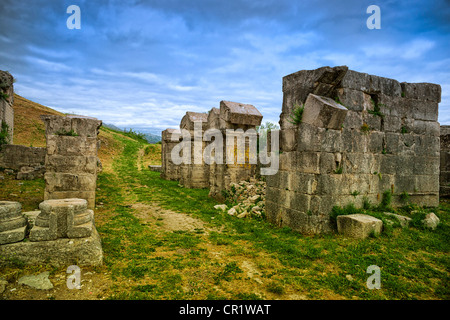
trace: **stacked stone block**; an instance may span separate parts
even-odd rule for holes
[[[78,198],[87,200],[89,209],[95,208],[95,198],[98,157],[97,159],[98,144],[97,135],[102,122],[94,118],[80,117],[46,115],[41,117],[46,125],[47,152],[45,160],[46,172],[44,177],[46,182],[44,200],[57,199]]]
[[[46,200],[39,205],[40,212],[35,221],[33,227],[30,232],[30,241],[42,241],[55,240],[59,238],[83,238],[91,236],[94,226],[94,211],[87,209],[87,201],[83,199],[61,199],[57,200]]]
[[[441,126],[440,129],[440,197],[450,197],[450,126]]]
[[[181,121],[179,131],[172,129],[164,130],[162,136],[162,170],[161,177],[170,180],[177,180],[186,187],[193,188],[210,188],[210,196],[220,198],[221,191],[229,188],[231,182],[238,182],[253,176],[257,173],[257,163],[251,164],[249,160],[252,155],[256,157],[256,148],[251,152],[250,137],[252,136],[256,146],[256,126],[260,125],[263,115],[252,105],[226,101],[220,101],[220,108],[213,108],[207,113],[187,112]],[[190,156],[190,164],[175,165],[171,159],[171,152],[176,145],[185,140],[182,136],[182,131],[189,132],[190,136],[188,151]],[[243,154],[238,154],[237,144],[239,140],[244,144]],[[238,163],[241,155],[246,163]],[[204,151],[209,146],[210,153]],[[231,160],[227,161],[227,153]],[[253,128],[253,133],[248,131]],[[175,141],[171,140],[172,135]],[[227,136],[229,145],[227,146]]]
[[[178,180],[180,175],[179,170],[179,166],[173,163],[171,156],[172,149],[180,142],[181,131],[177,129],[169,129],[162,131],[161,150],[162,161],[161,170],[161,178],[168,180]]]
[[[332,68],[325,67],[314,70],[299,71],[283,78],[283,105],[280,117],[280,169],[276,175],[267,177],[266,211],[268,220],[281,226],[285,225],[303,233],[316,233],[329,232],[334,229],[329,216],[333,206],[352,203],[361,207],[365,198],[375,204],[380,203],[383,192],[388,190],[394,193],[394,205],[401,204],[398,195],[404,192],[408,193],[412,202],[427,206],[437,206],[439,199],[439,127],[437,120],[441,89],[439,85],[424,83],[400,83],[396,80],[355,72],[344,66]],[[294,108],[304,106],[302,122],[296,123],[293,119]]]
[[[0,69],[0,126],[4,122],[8,125],[9,139],[8,143],[13,144],[14,119],[14,111],[13,107],[14,95],[14,91],[13,84],[14,80],[12,76],[9,72],[1,71]]]
[[[226,101],[220,101],[220,110],[213,108],[210,113],[211,118],[210,125],[220,125],[213,128],[219,130],[222,135],[223,146],[222,153],[223,159],[222,163],[213,162],[210,166],[210,182],[209,180],[210,191],[209,195],[219,200],[223,199],[222,191],[230,188],[231,183],[237,183],[257,175],[258,166],[257,161],[250,161],[252,156],[256,158],[256,144],[251,146],[251,141],[256,142],[258,138],[256,131],[256,126],[260,125],[262,118],[261,113],[252,105]],[[243,143],[242,150],[237,143]]]
[[[25,237],[27,229],[27,222],[21,211],[22,207],[20,203],[16,202],[8,201],[0,201],[0,245],[22,241]]]
[[[189,147],[190,159],[190,163],[182,163],[179,169],[180,177],[179,181],[182,186],[189,188],[207,188],[209,185],[209,168],[205,164],[203,160],[203,152],[206,144],[203,140],[203,135],[207,125],[207,114],[205,113],[190,112],[188,111],[182,119],[180,123],[180,130],[186,130],[190,136]]]

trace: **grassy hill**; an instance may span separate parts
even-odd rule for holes
[[[103,164],[103,170],[98,177],[95,214],[95,223],[101,237],[104,254],[104,265],[96,268],[83,267],[81,277],[83,285],[82,290],[70,290],[66,288],[67,266],[24,266],[17,262],[16,266],[0,269],[0,275],[10,279],[4,294],[0,294],[0,299],[169,299],[284,299],[288,300],[307,299],[439,299],[448,300],[450,296],[450,276],[448,268],[450,264],[450,204],[442,201],[440,207],[433,209],[442,221],[435,231],[425,230],[419,223],[403,229],[398,224],[391,226],[380,235],[361,240],[350,239],[338,234],[309,236],[299,234],[287,228],[276,228],[262,219],[239,219],[213,209],[216,202],[208,196],[208,189],[183,189],[177,182],[160,179],[159,173],[148,170],[146,164],[157,164],[160,160],[160,144],[151,145],[131,135],[102,127],[100,134],[101,145],[99,156]],[[7,174],[0,182],[0,200],[14,200],[24,203],[24,210],[35,210],[40,201],[39,197],[43,192],[43,181],[17,181]],[[41,291],[17,285],[15,281],[21,275],[38,273],[49,270],[54,289]],[[28,119],[24,116],[17,119],[17,124],[23,144],[42,142],[43,132],[38,130],[39,119]],[[365,272],[372,264],[381,268],[381,289],[370,290],[366,284],[370,275]],[[48,110],[25,100],[32,115]]]

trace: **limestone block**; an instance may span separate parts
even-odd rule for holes
[[[98,131],[103,122],[95,118],[90,117],[78,116],[70,116],[48,115],[41,115],[41,119],[42,119],[45,125],[46,135],[59,135],[67,133],[71,131],[75,133],[79,136],[86,137],[97,137]]]
[[[323,135],[326,129],[322,128],[303,122],[299,124],[297,130],[298,134],[298,138],[296,139],[297,147],[297,151],[322,151]],[[287,143],[282,141],[280,136],[280,148],[283,152],[284,148]],[[296,130],[291,128],[289,129],[281,130],[281,136],[283,136],[283,131],[288,130]]]
[[[87,174],[79,173],[81,174],[63,173],[47,172],[44,176],[46,183],[46,191],[51,193],[57,191],[95,191],[96,187],[96,175]]]
[[[402,92],[400,83],[396,80],[378,76],[372,75],[351,70],[348,70],[340,83],[340,87],[363,91],[370,94],[375,93],[375,94],[381,92],[389,96],[395,96],[400,97]]]
[[[438,107],[439,103],[434,101],[424,100],[426,101],[404,98],[401,100],[404,106],[403,107],[406,113],[411,117],[415,119],[429,121],[438,121]]]
[[[345,119],[348,110],[343,106],[337,103],[333,100],[329,98],[317,96],[313,94],[310,94],[305,102],[303,114],[302,118],[302,122],[309,123],[309,124],[324,128],[339,130],[341,129]]]
[[[364,112],[362,116],[363,120],[363,125],[367,125],[368,126],[370,131],[381,131],[382,129],[381,125],[382,121],[382,119],[380,116],[376,115],[366,112]],[[360,129],[361,129],[361,127],[357,128]]]
[[[227,101],[220,101],[220,118],[226,121],[234,124],[238,124],[255,126],[259,126],[263,117],[261,113],[252,105],[233,102]]]
[[[87,209],[87,201],[83,199],[70,198],[72,199],[48,200],[41,203],[39,207],[41,211],[36,218],[35,223],[30,232],[30,241],[42,241],[55,240],[59,238],[77,238],[88,237],[92,234],[94,226],[93,225],[94,218],[93,211]]]
[[[296,151],[297,147],[297,139],[298,131],[300,131],[296,128],[286,128],[288,129],[281,130],[280,133],[280,150],[284,152]],[[305,131],[304,134],[306,134]]]
[[[207,128],[210,129],[217,128],[217,129],[221,128],[220,125],[220,109],[218,108],[212,108],[209,112],[207,118]]]
[[[25,238],[27,227],[27,222],[25,218],[21,212],[21,204],[17,202],[7,201],[0,201],[0,244],[4,244],[16,242],[23,240]]]
[[[49,264],[53,266],[67,266],[71,265],[86,266],[100,266],[103,261],[103,254],[100,236],[94,227],[91,237],[79,238],[73,239],[65,238],[49,241],[31,241],[9,244],[0,246],[0,256],[5,259],[0,259],[0,266],[7,266],[9,261],[20,261],[27,265]]]
[[[49,172],[64,173],[71,172],[82,173],[97,174],[97,162],[98,160],[96,156],[89,156],[77,155],[65,156],[57,154],[46,156],[46,167]]]
[[[343,126],[346,129],[360,129],[364,122],[363,123],[362,113],[357,111],[349,110],[345,119]]]
[[[402,228],[404,228],[408,227],[409,223],[413,220],[409,217],[401,215],[388,212],[384,212],[384,214],[391,217],[395,217],[399,222]]]
[[[338,232],[344,236],[353,238],[362,239],[367,238],[371,233],[379,234],[381,233],[383,224],[381,220],[368,215],[362,214],[352,214],[348,215],[341,215],[337,217],[337,224]]]
[[[47,135],[47,155],[53,155],[55,154],[63,156],[77,156],[81,155],[88,156],[97,156],[97,137],[83,137],[71,136]]]
[[[326,152],[339,152],[343,151],[343,143],[342,134],[341,130],[337,130],[329,129],[323,132],[322,138],[321,149],[319,150]]]
[[[356,111],[370,110],[374,108],[371,101],[371,96],[363,91],[347,88],[338,88],[337,91],[337,97],[339,100],[339,102],[349,110]]]
[[[410,130],[414,133],[417,134],[422,135],[422,134],[435,136],[439,136],[440,134],[440,127],[438,122],[421,120],[414,119]]]
[[[406,98],[415,99],[425,101],[441,102],[441,86],[436,84],[428,83],[412,83],[402,82],[401,87],[403,95]]]
[[[194,133],[195,123],[200,123],[201,125],[201,130],[206,129],[207,124],[207,120],[208,114],[206,113],[201,113],[188,111],[182,119],[180,123],[180,129],[184,129],[189,131]]]

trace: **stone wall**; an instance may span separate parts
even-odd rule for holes
[[[258,167],[257,163],[253,164],[249,162],[250,146],[249,137],[253,135],[248,130],[253,128],[256,140],[256,126],[260,125],[263,115],[252,105],[226,101],[220,101],[220,108],[213,108],[207,113],[187,112],[180,122],[180,130],[170,129],[163,131],[162,137],[162,170],[161,177],[170,180],[177,180],[184,186],[190,188],[210,188],[210,196],[217,198],[222,198],[221,191],[229,188],[231,182],[239,182],[255,175]],[[185,149],[179,153],[182,157],[184,151],[191,163],[174,164],[171,158],[171,152],[176,145],[180,146],[180,142],[184,143]],[[238,155],[237,141],[244,141],[243,155]],[[221,149],[215,148],[219,140],[223,142]],[[218,158],[220,152],[223,156],[222,161],[212,161]],[[183,137],[182,132],[189,132],[190,138]],[[243,156],[246,163],[240,163],[238,157]],[[232,160],[227,162],[227,154],[231,154]],[[211,152],[204,152],[207,147]]]
[[[14,92],[13,83],[14,79],[13,79],[12,75],[7,72],[0,70],[0,126],[3,120],[8,125],[9,131],[9,143],[12,144],[13,142],[14,120],[14,111],[13,106]]]
[[[66,116],[46,115],[41,117],[46,125],[47,154],[45,160],[46,172],[44,177],[46,182],[46,186],[44,196],[44,200],[53,199],[78,198],[87,200],[89,210],[95,208],[95,198],[98,160],[97,156],[98,146],[97,134],[102,122],[94,118],[74,116]]]
[[[440,197],[450,197],[450,126],[440,126],[440,160],[441,158],[440,165]]]
[[[381,200],[384,191],[393,192],[394,205],[401,204],[399,194],[408,193],[410,201],[426,206],[437,206],[439,201],[439,125],[437,121],[441,90],[439,85],[424,83],[401,83],[395,80],[353,71],[343,66],[333,68],[325,67],[314,70],[304,70],[283,77],[283,103],[280,118],[280,168],[277,174],[267,177],[266,215],[269,221],[281,226],[288,226],[303,233],[331,232],[334,228],[330,220],[330,213],[334,205],[342,206],[353,203],[360,208],[365,200],[377,205]],[[303,106],[303,122],[295,122],[294,109]]]
[[[23,145],[4,145],[0,151],[0,167],[13,170],[18,171],[17,176],[18,179],[34,179],[38,177],[42,177],[45,171],[45,161],[46,149],[44,148],[21,146]]]

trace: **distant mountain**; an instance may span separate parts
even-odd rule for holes
[[[156,135],[149,133],[145,133],[144,136],[145,138],[148,142],[153,144],[154,143],[160,142],[162,138],[161,137],[161,136]]]
[[[116,131],[124,132],[124,130],[112,124],[102,123],[102,127],[103,126]]]

